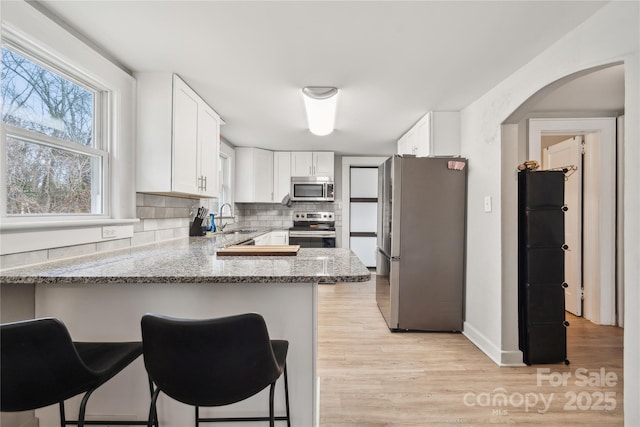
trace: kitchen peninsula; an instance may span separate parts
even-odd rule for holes
[[[264,316],[272,339],[287,339],[290,343],[288,362],[292,425],[310,426],[317,425],[317,380],[316,375],[317,317],[316,304],[318,281],[362,282],[369,279],[370,272],[349,249],[321,249],[301,248],[296,256],[216,256],[216,250],[250,237],[246,235],[230,234],[222,236],[189,238],[3,271],[0,275],[4,299],[10,297],[12,288],[32,285],[34,292],[35,317],[57,317],[65,323],[75,341],[141,341],[140,322],[142,315],[149,312],[183,318],[211,318],[246,312],[257,312]],[[88,418],[113,413],[113,418],[146,419],[149,402],[148,388],[142,357],[95,393],[88,407]],[[193,424],[193,408],[160,396],[159,415],[162,425],[177,427]],[[219,408],[203,408],[202,414],[254,416],[268,410],[267,391],[238,404]],[[35,411],[41,427],[58,426],[58,413],[56,405]],[[279,380],[276,388],[276,412],[284,410],[283,383]],[[77,411],[79,399],[73,398],[66,405],[69,415]]]

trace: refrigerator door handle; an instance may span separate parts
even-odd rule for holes
[[[400,256],[391,256],[385,252],[382,248],[378,247],[377,246],[377,251],[381,253],[383,256],[391,261],[398,261],[400,260]]]

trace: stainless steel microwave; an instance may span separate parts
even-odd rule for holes
[[[291,182],[290,199],[293,201],[334,201],[334,183],[332,177],[323,177],[313,176],[311,177],[291,177]]]

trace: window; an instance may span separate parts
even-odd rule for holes
[[[39,60],[14,46],[6,45],[2,47],[2,72],[1,79],[4,168],[3,180],[4,192],[3,214],[7,216],[38,215],[101,215],[105,213],[104,198],[104,187],[108,155],[100,136],[102,93],[64,70]]]

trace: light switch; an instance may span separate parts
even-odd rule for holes
[[[491,196],[485,196],[484,199],[484,212],[491,212],[492,210],[492,205]]]

